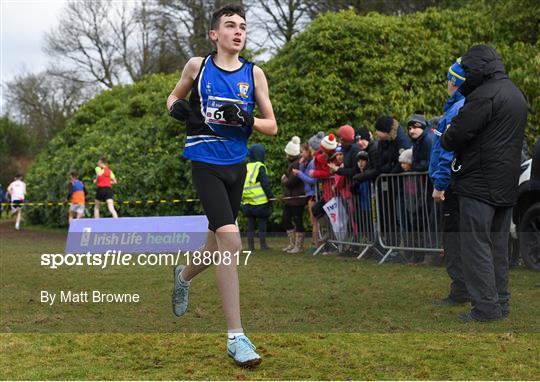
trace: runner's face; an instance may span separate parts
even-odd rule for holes
[[[244,19],[238,15],[225,16],[221,17],[218,30],[210,30],[210,37],[219,47],[235,52],[240,52],[244,47],[246,39],[246,23]]]

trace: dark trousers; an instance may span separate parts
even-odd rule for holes
[[[247,232],[248,246],[250,250],[254,250],[254,236],[257,225],[258,227],[258,233],[261,249],[267,248],[266,239],[267,227],[268,219],[271,214],[272,210],[270,203],[259,205],[243,205],[242,208],[247,220]]]
[[[294,229],[298,232],[305,232],[303,223],[303,219],[304,209],[305,205],[294,206],[288,205],[283,205],[282,224],[286,230],[290,230]]]
[[[257,224],[258,226],[258,234],[260,242],[261,249],[267,247],[266,240],[267,224],[268,218],[264,217],[247,217],[247,232],[248,246],[250,250],[254,250],[254,235]]]
[[[502,312],[508,312],[510,295],[508,291],[508,243],[511,214],[511,207],[496,207],[475,199],[461,196],[459,201],[460,209],[461,250],[465,280],[471,299],[473,317],[492,319],[501,317]]]
[[[442,236],[446,270],[451,280],[450,292],[448,297],[457,302],[464,302],[469,300],[469,294],[466,286],[461,255],[460,236],[460,227],[459,200],[457,195],[449,188],[445,193],[445,199],[442,205],[443,215],[442,227],[443,231]]]

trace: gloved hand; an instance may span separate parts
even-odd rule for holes
[[[223,113],[223,118],[228,122],[237,122],[241,124],[245,127],[253,127],[254,122],[254,118],[252,114],[244,110],[236,104],[229,103],[222,106],[217,111]]]
[[[188,102],[184,99],[177,99],[172,105],[169,111],[169,115],[179,121],[184,122],[188,119],[190,115],[193,111]]]

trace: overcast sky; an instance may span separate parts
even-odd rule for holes
[[[44,34],[58,24],[59,17],[65,4],[70,1],[96,1],[94,0],[0,0],[1,37],[0,52],[0,115],[4,115],[4,84],[12,79],[18,74],[25,72],[36,73],[47,69],[47,55],[43,52],[44,42]],[[262,60],[268,59],[269,53],[258,58]],[[129,2],[133,0],[116,0]]]
[[[1,26],[1,79],[2,85],[24,69],[33,72],[38,72],[47,68],[47,56],[43,53],[44,33],[57,24],[58,17],[66,0],[0,0]],[[0,102],[3,105],[3,93]],[[3,107],[0,114],[3,114]]]

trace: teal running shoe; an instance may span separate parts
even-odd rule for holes
[[[227,341],[227,351],[228,355],[232,358],[236,364],[241,367],[253,367],[259,365],[262,361],[261,357],[255,352],[255,347],[245,335],[235,336],[235,339]]]
[[[174,278],[173,282],[172,303],[172,308],[175,315],[179,317],[185,314],[187,310],[188,304],[188,294],[189,290],[190,282],[186,283],[182,283],[179,278],[180,274],[185,267],[184,265],[177,265],[173,270],[173,274]]]

